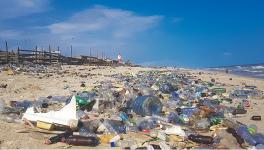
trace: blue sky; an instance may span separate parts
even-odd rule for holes
[[[149,65],[161,65],[191,67],[201,67],[218,66],[238,64],[264,63],[264,1],[260,0],[187,0],[181,1],[173,0],[77,0],[0,0],[0,48],[4,49],[4,40],[8,41],[10,49],[14,49],[19,45],[23,49],[33,48],[35,44],[40,48],[47,48],[49,43],[54,49],[59,45],[63,54],[70,55],[70,45],[73,45],[74,55],[84,54],[89,55],[89,50],[91,47],[93,55],[104,53],[110,57],[115,58],[118,53],[122,54],[124,59],[129,59],[138,64]]]

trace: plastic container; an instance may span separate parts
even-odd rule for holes
[[[136,98],[133,104],[133,110],[136,114],[144,116],[151,116],[153,114],[160,114],[162,110],[163,105],[162,104],[160,100],[156,97],[152,96],[140,96]]]

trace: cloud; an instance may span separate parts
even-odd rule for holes
[[[47,0],[1,0],[0,3],[0,20],[8,19],[23,16],[29,15],[35,13],[42,12],[48,9],[49,3],[49,1]]]
[[[155,16],[140,16],[131,11],[124,10],[120,9],[107,8],[107,7],[97,5],[91,8],[75,14],[67,20],[62,22],[52,24],[48,26],[52,33],[55,34],[65,35],[70,36],[68,35],[76,36],[82,34],[87,34],[102,33],[106,36],[111,36],[115,38],[120,38],[129,37],[137,33],[144,31],[153,27],[159,23],[163,16],[153,15]]]
[[[47,25],[32,26],[31,23],[24,27],[12,28],[2,31],[0,29],[0,40],[6,40],[7,37],[15,39],[13,43],[19,43],[26,46],[30,48],[36,45],[42,45],[47,48],[49,44],[54,48],[58,46],[66,53],[68,53],[70,45],[72,45],[74,50],[74,55],[84,54],[85,55],[89,54],[89,49],[92,48],[92,53],[94,54],[102,52],[108,53],[109,56],[115,56],[119,51],[124,55],[122,56],[133,54],[141,50],[133,48],[136,44],[143,42],[138,40],[142,35],[150,33],[152,29],[156,29],[163,18],[163,16],[157,15],[152,15],[146,16],[137,14],[132,11],[121,9],[112,8],[96,5],[82,11],[74,13],[66,19],[58,22],[53,22]],[[27,4],[28,7],[35,4]]]

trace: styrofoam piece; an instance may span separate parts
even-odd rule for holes
[[[33,107],[28,108],[24,114],[22,119],[26,119],[30,121],[40,121],[54,124],[58,124],[63,125],[70,126],[72,127],[77,126],[78,120],[76,114],[76,100],[75,96],[73,96],[69,104],[68,104],[58,111],[52,111],[45,113],[35,113]]]

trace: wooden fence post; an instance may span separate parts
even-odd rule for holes
[[[37,58],[38,58],[37,55],[38,55],[37,52],[37,46],[36,44],[35,53],[35,63],[37,64],[38,63]]]
[[[18,45],[17,54],[17,61],[19,65],[20,62],[20,49]]]
[[[6,48],[6,61],[7,65],[9,63],[8,56],[9,58],[8,51],[8,46],[7,41],[5,42]]]
[[[57,55],[58,53],[58,63],[60,63],[60,52],[59,54],[60,49],[58,45],[57,51],[58,51]]]
[[[52,57],[50,44],[49,46],[49,61],[51,65],[52,62],[51,57]]]

